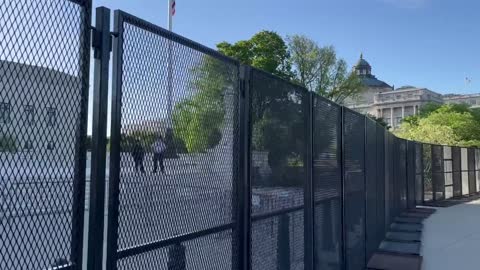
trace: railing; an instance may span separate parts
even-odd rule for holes
[[[227,269],[237,270],[258,269],[364,269],[369,258],[378,247],[394,218],[406,209],[474,194],[480,189],[480,150],[424,144],[398,138],[369,118],[265,72],[243,65],[206,47],[121,11],[114,12],[114,30],[110,33],[110,10],[98,7],[92,41],[94,51],[92,152],[87,155],[86,148],[91,2],[56,0],[50,6],[38,1],[9,1],[0,4],[0,68],[2,72],[0,103],[10,105],[2,107],[0,167],[0,269],[166,269],[170,270]],[[107,118],[110,114],[110,146],[107,150]],[[112,69],[112,96],[107,97]],[[159,134],[166,149],[158,150]]]

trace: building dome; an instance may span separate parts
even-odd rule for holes
[[[364,59],[363,58],[363,53],[362,55],[361,53],[360,58],[355,66],[357,68],[362,68],[360,67],[367,68],[371,68],[370,64]]]
[[[360,58],[354,68],[356,74],[360,76],[371,76],[371,67],[369,63],[364,59],[363,58],[363,53],[362,55],[361,53]]]
[[[391,88],[391,86],[386,83],[382,81],[377,79],[373,74],[372,76],[372,68],[370,64],[363,58],[363,53],[362,55],[361,53],[360,58],[354,68],[355,73],[359,76],[362,81],[363,84],[368,87],[379,88]]]

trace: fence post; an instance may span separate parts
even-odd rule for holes
[[[186,270],[186,250],[185,246],[180,243],[176,243],[168,249],[168,257],[167,266],[168,270]]]
[[[346,260],[346,238],[345,215],[345,157],[344,153],[345,153],[344,133],[345,127],[344,128],[345,116],[345,107],[341,106],[339,133],[338,139],[339,137],[341,147],[339,152],[340,160],[341,187],[341,229],[342,233],[341,244],[341,269],[347,269]]]
[[[238,181],[236,186],[238,195],[236,211],[237,219],[238,257],[238,269],[243,270],[249,270],[251,262],[251,254],[250,250],[251,246],[251,191],[250,166],[251,164],[250,157],[250,140],[251,136],[250,127],[250,77],[251,69],[247,66],[240,66],[240,91],[239,114],[240,127],[239,146],[240,160]],[[231,265],[234,267],[235,263]]]
[[[109,59],[111,46],[110,25],[110,9],[103,7],[96,8],[96,22],[92,42],[94,49],[94,81],[93,114],[92,143],[91,174],[88,238],[87,270],[102,270],[104,228],[105,183],[106,153],[107,106],[109,73]]]
[[[364,190],[363,194],[364,198],[364,210],[365,208],[363,220],[364,226],[364,232],[363,230],[364,236],[363,240],[364,242],[364,265],[366,269],[366,267],[368,263],[368,252],[367,237],[371,237],[368,233],[367,227],[368,225],[368,220],[367,222],[368,215],[368,211],[367,209],[368,205],[367,174],[366,162],[367,158],[367,150],[366,150],[368,146],[367,131],[367,125],[368,117],[364,116],[363,119],[364,119],[363,123],[364,127],[364,140],[363,145],[364,143],[363,152],[363,173],[364,177],[363,182]]]
[[[304,251],[304,266],[305,270],[314,270],[314,198],[313,189],[314,191],[313,182],[313,119],[314,97],[314,93],[309,91],[307,95],[307,99],[304,105],[306,124],[306,148],[305,159],[306,179],[304,193],[304,246],[305,244]]]
[[[120,180],[121,140],[121,103],[122,87],[123,43],[123,21],[122,12],[118,11],[114,11],[114,29],[115,37],[113,40],[112,78],[112,97],[111,135],[110,144],[111,144],[110,155],[108,198],[108,214],[106,260],[106,269],[113,270],[117,268],[118,231],[119,203]]]
[[[81,124],[76,128],[75,149],[75,161],[73,185],[72,220],[71,249],[70,261],[74,264],[73,269],[81,270],[83,266],[83,258],[84,236],[85,224],[84,226],[85,211],[86,209],[85,204],[86,170],[86,150],[88,103],[89,79],[91,35],[89,27],[84,30],[89,32],[84,34],[86,37],[79,49],[79,55],[83,56],[78,60],[81,64],[81,70],[86,75],[82,83],[83,92],[81,102],[81,116],[82,114]],[[92,13],[92,5],[91,1],[85,1],[86,17],[84,22],[90,26]],[[81,41],[82,36],[79,36]]]
[[[290,264],[291,266],[290,257],[290,229],[289,231],[290,223],[290,218],[288,213],[279,216],[278,228],[277,233],[277,264],[278,270],[290,270]]]

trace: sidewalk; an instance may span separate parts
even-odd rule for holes
[[[423,270],[457,270],[480,269],[480,200],[470,202],[446,208],[438,208],[438,211],[424,222],[423,243],[422,251],[423,259]]]

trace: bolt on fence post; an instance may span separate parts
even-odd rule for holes
[[[110,9],[103,7],[96,8],[96,21],[92,43],[94,50],[94,83],[93,116],[92,141],[91,177],[88,237],[87,269],[92,270],[98,270],[102,269],[103,254],[104,224],[105,188],[106,148],[107,142],[106,135],[108,86],[109,76],[109,61],[111,45],[110,26]]]

